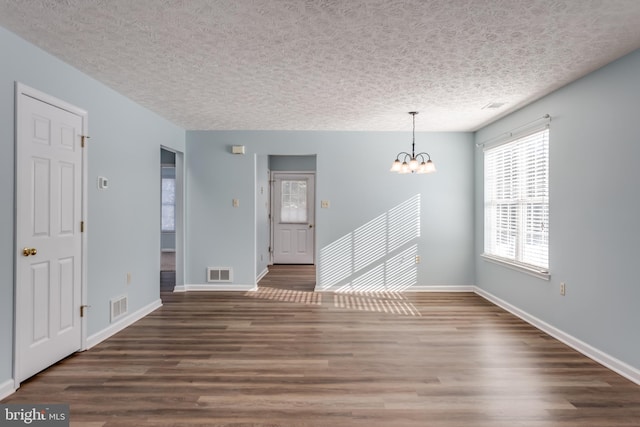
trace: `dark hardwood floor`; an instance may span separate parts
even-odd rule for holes
[[[258,286],[262,288],[266,288],[303,291],[313,291],[316,283],[316,270],[314,265],[270,265],[268,274],[258,282]]]
[[[28,381],[3,403],[70,403],[72,426],[103,427],[130,426],[291,426],[320,427],[359,426],[555,427],[640,426],[640,387],[587,358],[476,295],[465,293],[350,294],[317,293],[262,284],[256,292],[219,292],[162,293],[164,306],[125,330],[88,351],[70,357]]]

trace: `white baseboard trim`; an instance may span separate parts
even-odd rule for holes
[[[1,400],[7,397],[15,392],[17,390],[14,388],[15,384],[14,379],[10,379],[0,384],[0,400]]]
[[[459,286],[433,286],[419,285],[417,286],[413,286],[403,291],[404,292],[468,292],[472,293],[475,292],[476,286],[457,285]]]
[[[177,286],[176,285],[173,292],[205,291],[239,291],[243,292],[256,290],[257,288],[256,284],[228,284],[211,283],[207,284],[188,284]]]
[[[260,281],[261,279],[267,275],[269,271],[267,266],[261,273],[260,273],[256,279],[256,283]]]
[[[99,332],[88,337],[86,341],[85,351],[87,350],[119,332],[162,306],[162,301],[158,299],[134,312]]]
[[[482,289],[475,287],[475,293],[480,296],[518,317],[586,356],[607,368],[613,371],[635,383],[640,385],[640,370],[635,368],[620,360],[578,339],[524,311]]]

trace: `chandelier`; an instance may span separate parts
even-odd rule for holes
[[[412,148],[411,153],[403,152],[398,153],[396,159],[393,163],[390,171],[402,174],[412,173],[425,174],[436,172],[435,166],[431,159],[429,154],[425,152],[415,153],[415,116],[419,112],[408,112],[413,118]]]

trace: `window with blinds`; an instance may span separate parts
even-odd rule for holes
[[[484,154],[484,255],[511,263],[543,273],[547,273],[548,263],[549,219],[549,129],[546,127],[506,143],[486,148]]]

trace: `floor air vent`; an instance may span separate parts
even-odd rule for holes
[[[232,269],[229,267],[209,267],[207,270],[207,282],[232,282]]]
[[[128,303],[127,296],[123,296],[118,298],[113,299],[110,301],[111,305],[110,304],[111,310],[111,322],[113,322],[127,313]]]

